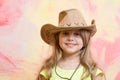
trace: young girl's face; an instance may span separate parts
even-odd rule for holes
[[[64,53],[71,54],[80,53],[80,49],[82,48],[83,44],[83,43],[82,39],[80,35],[80,31],[78,30],[73,30],[69,31],[66,31],[60,32],[59,37],[59,45],[61,48],[63,52]]]

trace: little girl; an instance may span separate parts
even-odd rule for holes
[[[59,17],[59,22],[58,26],[55,26],[51,24],[46,24],[42,26],[41,31],[41,36],[43,40],[53,48],[52,56],[51,57],[47,59],[45,64],[40,71],[40,73],[38,77],[39,79],[37,80],[105,80],[105,76],[103,72],[97,65],[93,60],[91,56],[90,47],[90,43],[91,37],[95,34],[96,30],[95,20],[92,20],[91,25],[87,25],[82,15],[78,10],[74,9],[69,9],[71,10],[67,10],[60,12]]]

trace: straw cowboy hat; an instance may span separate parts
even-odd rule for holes
[[[59,22],[58,26],[53,25],[51,24],[47,24],[43,25],[40,32],[41,32],[41,36],[44,41],[48,44],[54,43],[55,42],[54,39],[55,41],[54,37],[55,39],[54,35],[59,32],[62,31],[71,30],[76,29],[80,29],[84,30],[82,29],[89,31],[91,35],[91,37],[95,34],[96,30],[96,28],[95,21],[93,20],[91,21],[91,25],[87,25],[81,13],[79,13],[81,12],[75,9],[69,9],[71,10],[67,10],[60,12],[59,17]]]

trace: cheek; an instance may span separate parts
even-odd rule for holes
[[[84,41],[80,40],[78,42],[80,49],[83,47],[83,42]]]
[[[63,37],[59,37],[59,46],[62,48],[64,46],[64,42],[67,40]]]

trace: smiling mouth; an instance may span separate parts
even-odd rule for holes
[[[76,44],[71,43],[66,43],[66,44],[68,47],[72,47],[76,45]]]

